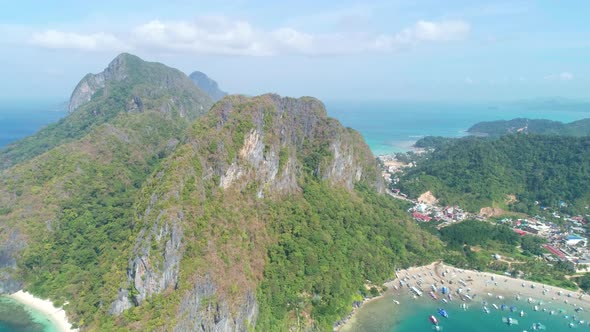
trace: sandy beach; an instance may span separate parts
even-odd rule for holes
[[[65,332],[78,331],[77,329],[73,329],[67,318],[65,311],[61,308],[55,307],[51,301],[38,298],[27,292],[21,290],[17,292],[10,295],[9,297],[17,301],[46,315],[55,325],[59,331]]]
[[[423,297],[429,297],[433,285],[436,289],[435,295],[439,298],[448,298],[450,293],[453,302],[460,301],[464,302],[469,306],[482,306],[484,300],[490,310],[494,310],[493,304],[499,306],[504,303],[517,298],[521,301],[528,302],[532,309],[535,305],[539,311],[549,311],[553,308],[558,307],[571,312],[578,308],[590,310],[590,295],[586,295],[581,291],[573,291],[526,280],[514,278],[504,275],[460,269],[438,262],[426,266],[414,267],[397,271],[395,279],[384,284],[389,290],[382,296],[393,296],[393,298],[407,298],[415,293],[410,289],[413,287],[421,292]],[[355,321],[355,316],[360,309],[356,309],[343,325],[334,330],[344,330]],[[442,295],[441,290],[444,285],[448,290],[447,295]]]
[[[440,263],[435,263],[425,266],[396,271],[397,278],[385,284],[388,288],[392,289],[394,294],[398,292],[409,292],[409,287],[414,286],[423,292],[423,296],[428,296],[433,284],[437,289],[440,297],[440,290],[444,285],[448,288],[450,294],[468,303],[472,302],[480,304],[484,300],[490,303],[495,299],[501,300],[503,298],[519,296],[531,303],[546,303],[561,304],[562,306],[590,308],[590,296],[584,295],[582,291],[573,291],[498,274],[460,269]],[[400,280],[405,285],[400,287]]]

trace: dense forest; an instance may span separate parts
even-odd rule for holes
[[[475,213],[482,207],[494,206],[532,214],[543,206],[558,208],[566,203],[568,212],[580,211],[590,203],[590,137],[577,137],[514,134],[493,139],[487,138],[469,137],[453,140],[446,140],[419,162],[402,177],[399,185],[401,189],[412,197],[416,197],[429,190],[444,204],[457,204]],[[515,195],[516,201],[509,199],[509,195]]]

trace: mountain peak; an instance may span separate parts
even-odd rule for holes
[[[219,88],[218,83],[214,80],[209,77],[204,73],[199,71],[195,71],[188,76],[200,89],[206,93],[216,102],[221,99],[228,94]]]
[[[97,74],[87,74],[79,83],[72,93],[68,108],[70,113],[75,111],[97,98],[107,99],[118,104],[116,108],[128,111],[132,109],[142,110],[146,100],[152,100],[155,108],[162,106],[162,103],[176,103],[181,101],[176,99],[167,101],[162,98],[180,91],[184,91],[203,104],[210,104],[211,100],[208,96],[191,82],[185,74],[178,70],[156,62],[148,62],[132,54],[122,53],[113,59],[103,71]],[[183,109],[182,105],[176,105],[181,114],[191,110]],[[199,113],[204,113],[201,109]]]

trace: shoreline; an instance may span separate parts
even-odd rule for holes
[[[428,297],[431,285],[435,285],[439,288],[445,285],[457,300],[469,303],[480,304],[482,300],[492,303],[503,299],[518,297],[530,303],[559,304],[573,308],[581,308],[590,309],[590,295],[586,295],[580,290],[574,291],[527,280],[489,272],[481,272],[458,268],[439,262],[434,262],[428,265],[413,267],[396,271],[396,278],[383,284],[389,289],[379,296],[375,297],[363,302],[361,306],[352,310],[339,326],[335,327],[333,331],[351,330],[352,325],[356,320],[358,313],[366,303],[392,295],[397,296],[410,294],[409,286],[419,287],[423,292],[423,297]],[[460,287],[462,291],[460,295],[457,291]],[[466,299],[465,295],[471,297]],[[401,286],[400,281],[405,285]]]
[[[77,332],[79,329],[73,329],[67,318],[67,316],[63,308],[58,308],[49,300],[40,299],[29,293],[22,290],[6,296],[22,304],[26,307],[37,311],[46,316],[54,325],[57,330],[61,332]]]

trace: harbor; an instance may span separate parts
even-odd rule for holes
[[[434,263],[428,266],[416,267],[397,271],[397,278],[386,284],[389,289],[380,299],[372,301],[362,308],[340,331],[391,331],[400,332],[433,329],[445,331],[530,331],[546,329],[552,331],[565,331],[574,328],[590,328],[589,321],[590,296],[584,294],[528,281],[495,274],[459,269],[440,263]],[[472,324],[485,324],[475,330]],[[431,316],[436,318],[437,324],[432,324]],[[432,292],[436,295],[436,299],[428,294]]]

